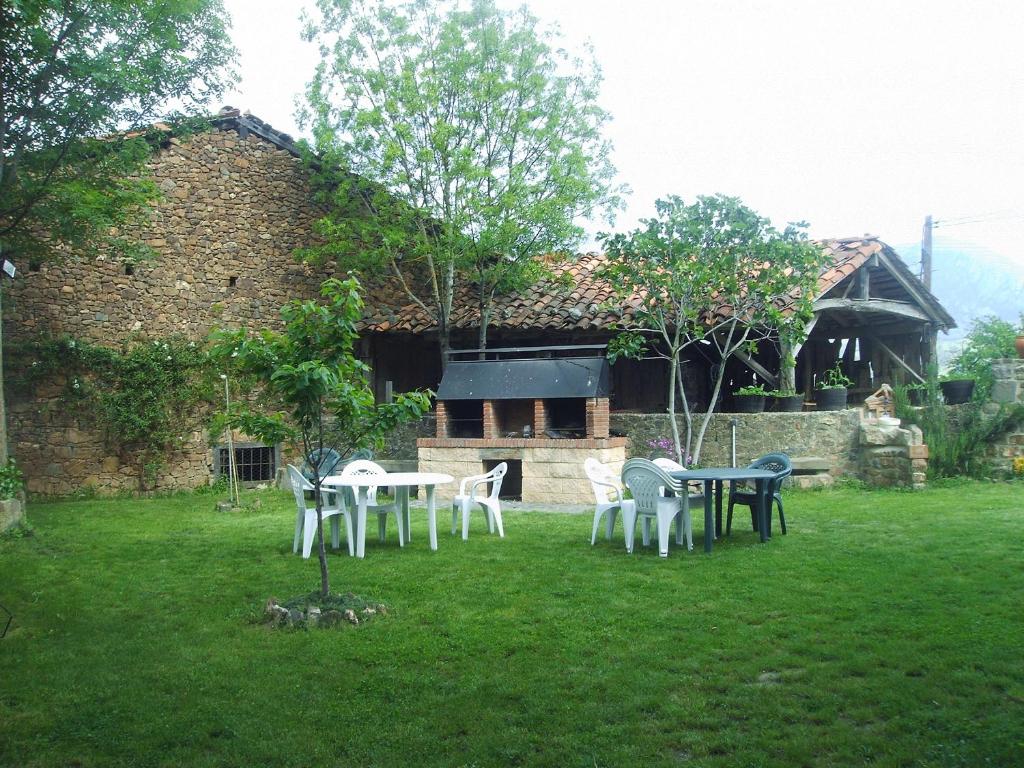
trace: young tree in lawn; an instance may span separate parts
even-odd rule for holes
[[[625,329],[611,344],[612,356],[641,356],[647,349],[668,361],[668,414],[678,462],[699,461],[701,446],[726,374],[724,362],[784,329],[788,337],[795,335],[810,316],[813,294],[825,256],[822,250],[807,240],[803,224],[790,224],[781,232],[735,197],[702,195],[690,206],[674,195],[656,202],[656,216],[631,233],[601,236],[609,258],[604,274],[624,304],[637,296],[641,299]],[[692,416],[682,383],[682,351],[698,342],[712,351],[720,362],[708,406],[694,436]],[[681,398],[686,426],[686,440],[681,439],[676,419],[676,397]]]
[[[332,211],[318,224],[327,244],[306,251],[307,258],[336,257],[343,267],[395,279],[409,298],[437,324],[443,364],[449,341],[454,300],[462,288],[471,287],[480,313],[480,347],[484,346],[495,294],[531,283],[545,271],[537,256],[574,249],[583,233],[576,222],[616,203],[609,144],[600,135],[608,116],[596,103],[600,76],[594,62],[570,57],[559,47],[556,33],[537,29],[540,22],[525,9],[505,12],[491,0],[475,0],[464,9],[458,3],[435,0],[396,3],[383,0],[319,0],[320,19],[307,25],[307,38],[320,42],[323,58],[309,87],[304,119],[312,123],[319,176]]]
[[[304,456],[316,456],[313,483],[318,522],[318,551],[321,574],[321,596],[329,596],[329,578],[324,541],[320,462],[325,460],[332,449],[344,458],[356,450],[377,446],[397,425],[420,418],[429,408],[429,392],[413,392],[397,395],[392,402],[376,404],[368,379],[368,367],[356,358],[354,351],[363,304],[356,278],[327,280],[320,289],[325,302],[295,300],[282,307],[283,332],[264,330],[253,336],[244,329],[217,331],[211,359],[233,373],[234,380],[260,387],[271,411],[243,401],[234,405],[230,412],[219,414],[210,432],[217,435],[226,428],[234,428],[271,444],[288,441],[300,443]]]
[[[0,256],[22,265],[54,256],[65,245],[86,256],[102,245],[121,255],[137,255],[138,247],[119,234],[120,227],[137,216],[157,193],[152,182],[135,174],[151,152],[144,138],[117,137],[124,129],[147,125],[171,102],[183,109],[198,109],[219,96],[235,78],[227,68],[235,54],[227,35],[228,19],[220,0],[164,0],[160,2],[126,2],[114,0],[26,0],[0,3]],[[0,464],[7,460],[6,424],[0,395]]]

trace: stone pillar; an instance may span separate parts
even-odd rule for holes
[[[549,426],[547,405],[544,399],[534,399],[534,406],[533,428],[535,437],[544,437],[545,432]]]
[[[600,439],[609,437],[609,398],[589,398],[586,402],[586,431],[587,437]]]
[[[483,438],[491,440],[495,439],[499,437],[499,431],[497,421],[497,414],[494,402],[486,399],[483,403]]]
[[[449,427],[447,407],[443,401],[436,401],[436,428],[435,433],[437,438],[445,438],[449,437]]]
[[[24,505],[21,499],[15,498],[0,501],[0,533],[1,533],[21,523],[24,517]]]
[[[1002,407],[1011,406],[1024,406],[1024,359],[995,359],[992,364],[993,376],[993,384],[990,402],[984,406],[984,412],[993,415]],[[1010,476],[1024,473],[1015,471],[1015,463],[1024,464],[1024,425],[1018,425],[997,439],[988,449],[988,455],[993,469],[1001,475]]]
[[[898,420],[885,420],[867,419],[861,422],[859,435],[860,453],[860,477],[868,485],[880,487],[902,487],[923,488],[926,480],[928,449],[924,444],[921,430],[915,424],[901,429]]]

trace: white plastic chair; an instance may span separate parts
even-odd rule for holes
[[[595,497],[595,511],[591,541],[592,547],[596,542],[596,538],[602,516],[607,515],[606,528],[606,539],[611,539],[617,514],[621,509],[625,526],[627,517],[635,521],[635,513],[632,500],[625,500],[621,480],[605,465],[591,456],[584,461],[584,471],[590,481]]]
[[[366,509],[368,513],[376,513],[378,517],[378,532],[380,542],[384,542],[386,538],[386,524],[388,514],[395,513],[399,534],[399,544],[403,547],[405,542],[403,517],[396,502],[384,503],[378,503],[377,496],[377,486],[368,486],[367,491]],[[374,462],[366,459],[358,459],[347,464],[341,474],[341,478],[365,477],[372,477],[376,475],[387,475],[386,470]],[[358,499],[354,499],[353,506],[353,513],[357,512]],[[354,495],[356,489],[352,489]]]
[[[654,464],[667,472],[675,472],[686,471],[686,467],[679,463],[667,457],[659,457],[652,460]],[[688,501],[691,506],[696,503],[703,504],[704,498],[703,492],[695,493],[690,490],[688,485],[684,483],[684,487],[688,492]],[[646,547],[649,544],[650,538],[650,518],[644,518],[643,542]],[[680,526],[682,523],[682,517],[676,519],[676,535],[677,543],[681,543]],[[666,495],[665,489],[662,489],[662,495]]]
[[[468,539],[470,510],[474,503],[480,504],[486,514],[488,533],[494,533],[495,524],[500,538],[504,536],[499,497],[501,485],[508,468],[507,462],[501,462],[486,474],[467,477],[461,480],[459,492],[454,499],[452,507],[452,534],[456,534],[458,514],[461,509],[462,521],[462,539]],[[482,485],[485,492],[487,484],[491,486],[490,493],[485,496],[478,495],[478,490]]]
[[[305,496],[305,492],[314,490],[314,486],[302,474],[300,470],[292,465],[288,465],[289,476],[297,506],[297,513],[293,546],[293,553],[298,551],[300,536],[302,537],[302,558],[309,559],[312,546],[317,530],[317,513],[315,505],[309,509]],[[324,519],[331,519],[332,548],[337,549],[340,545],[340,524],[339,515],[345,516],[346,525],[346,537],[350,556],[354,556],[353,522],[351,512],[342,503],[321,506]],[[329,497],[325,490],[324,496],[325,500]]]
[[[632,553],[636,518],[641,517],[656,520],[659,543],[659,555],[667,558],[669,533],[672,522],[678,517],[682,519],[688,551],[692,549],[692,531],[688,500],[685,486],[671,477],[662,469],[649,460],[636,458],[628,460],[623,467],[622,478],[632,495],[635,507],[635,517],[627,524],[626,537],[627,551]],[[677,545],[682,543],[678,525],[676,535]],[[675,495],[669,496],[663,495],[664,490],[670,490]]]

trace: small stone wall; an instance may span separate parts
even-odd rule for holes
[[[1000,406],[1016,404],[1024,406],[1024,359],[999,359],[994,361],[992,366],[994,377],[991,399],[984,407],[986,413],[995,413]],[[1024,456],[1024,427],[1018,427],[1003,436],[989,447],[988,454],[994,473],[1006,477],[1013,475],[1013,460]]]
[[[94,427],[90,420],[63,399],[63,381],[56,380],[37,387],[30,397],[9,398],[7,413],[11,449],[25,477],[25,488],[31,494],[62,496],[85,491],[106,494],[139,491],[141,470],[137,462],[126,460],[104,438],[102,431]],[[212,470],[212,453],[202,426],[203,414],[182,414],[182,444],[170,453],[152,480],[152,488],[160,490],[196,488],[209,484]]]
[[[717,413],[713,415],[704,440],[700,460],[706,466],[728,466],[731,461],[731,420],[736,419],[736,464],[744,467],[759,456],[773,452],[784,452],[806,466],[828,470],[794,477],[794,481],[801,485],[827,484],[835,478],[848,475],[857,476],[860,468],[858,428],[859,410],[850,409],[843,411],[792,413],[733,414]],[[644,414],[613,412],[611,416],[611,428],[614,434],[626,433],[629,437],[627,456],[653,457],[654,453],[649,445],[650,441],[671,436],[668,418],[665,414]],[[677,415],[681,435],[685,427],[683,419]],[[698,425],[704,414],[694,414],[694,424]]]

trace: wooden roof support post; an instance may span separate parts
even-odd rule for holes
[[[937,327],[933,324],[927,324],[922,332],[923,338],[922,361],[925,374],[932,365],[937,363],[937,336],[938,332]]]

